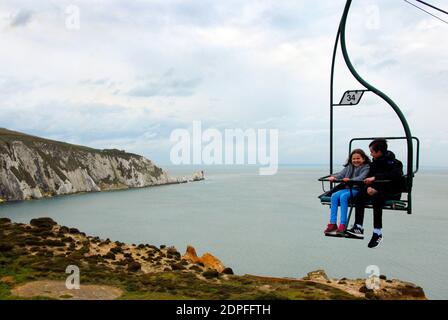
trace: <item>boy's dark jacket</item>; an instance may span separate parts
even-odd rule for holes
[[[375,177],[375,180],[392,180],[388,183],[373,183],[373,188],[388,195],[392,195],[402,193],[404,184],[403,177],[403,165],[400,161],[395,158],[395,154],[390,151],[386,151],[386,153],[381,157],[377,159],[373,159],[370,168],[369,177]]]

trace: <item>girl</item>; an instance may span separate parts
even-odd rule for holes
[[[331,199],[330,218],[330,222],[324,232],[325,234],[335,232],[336,230],[336,234],[344,234],[346,222],[347,219],[348,203],[350,199],[350,189],[346,184],[345,188],[332,194]],[[363,150],[359,149],[355,149],[351,153],[344,168],[341,172],[328,178],[331,182],[342,179],[343,182],[354,181],[362,181],[368,177],[370,160]],[[341,207],[341,215],[339,228],[337,225],[337,217],[338,203]],[[353,186],[352,191],[353,197],[356,197],[360,190],[358,186]]]

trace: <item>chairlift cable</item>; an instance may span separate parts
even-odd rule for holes
[[[441,9],[424,1],[418,0],[416,0],[416,1],[428,6],[432,8],[448,15],[448,12],[443,10],[444,9]]]
[[[420,7],[412,3],[407,0],[403,0],[407,3],[419,9],[420,10],[421,10],[430,15],[447,24],[448,24],[448,21],[446,21],[435,15]]]

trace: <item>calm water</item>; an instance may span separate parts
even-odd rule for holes
[[[326,174],[326,169],[306,167],[281,167],[276,176],[259,176],[255,168],[212,168],[206,168],[206,181],[193,183],[132,190],[68,196],[42,200],[0,205],[0,217],[8,217],[17,222],[29,222],[32,218],[46,216],[51,217],[61,224],[78,228],[88,234],[130,243],[142,243],[174,245],[183,253],[187,244],[193,245],[200,255],[208,251],[220,258],[225,265],[232,267],[237,274],[253,274],[292,277],[301,277],[311,270],[325,269],[330,277],[364,278],[367,265],[377,265],[388,278],[395,278],[416,283],[424,288],[428,297],[434,299],[448,299],[448,279],[445,273],[448,265],[447,235],[448,217],[446,213],[446,183],[448,171],[424,171],[416,176],[414,196],[414,214],[410,215],[400,212],[384,211],[384,242],[379,249],[372,250],[367,248],[368,238],[363,241],[323,237],[323,231],[328,219],[328,208],[320,205],[316,197],[321,191],[321,185],[315,179]],[[369,239],[372,228],[371,210],[367,210],[365,222],[366,232]],[[173,168],[172,174],[182,174],[193,170]]]

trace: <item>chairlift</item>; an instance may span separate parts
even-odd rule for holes
[[[317,180],[321,182],[324,193],[319,196],[322,205],[331,205],[331,197],[325,187],[325,182],[329,183],[331,189],[335,183],[343,183],[343,181],[337,181],[331,182],[328,178],[333,175],[333,138],[334,134],[333,119],[333,108],[338,107],[350,107],[358,105],[365,94],[372,93],[383,99],[394,111],[400,120],[406,136],[394,137],[363,137],[351,139],[349,143],[349,154],[351,153],[353,142],[357,141],[372,140],[378,138],[382,138],[388,140],[405,140],[407,147],[407,171],[402,175],[403,183],[403,188],[402,193],[393,196],[384,203],[383,209],[395,211],[404,211],[412,215],[412,195],[413,179],[419,168],[419,156],[420,142],[418,138],[412,136],[410,129],[405,117],[395,102],[384,93],[373,86],[363,79],[355,69],[350,60],[346,46],[346,23],[352,0],[347,0],[338,30],[333,52],[331,71],[330,96],[330,174]],[[355,78],[365,89],[359,90],[349,90],[344,93],[342,98],[339,103],[335,103],[333,94],[334,84],[334,74],[336,54],[340,44],[344,60],[351,73]],[[347,184],[350,190],[351,196],[349,203],[350,211],[347,219],[346,228],[348,227],[354,206],[352,191],[353,186],[360,182],[349,181]],[[355,238],[346,233],[341,235],[329,233],[325,236]],[[367,202],[365,208],[372,208],[372,204]],[[376,183],[390,183],[386,180],[381,181],[377,180]],[[414,159],[414,141],[416,146],[415,162]],[[406,199],[401,199],[402,194],[406,195]]]

